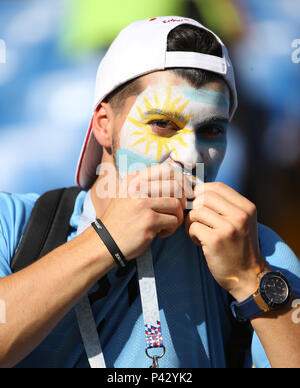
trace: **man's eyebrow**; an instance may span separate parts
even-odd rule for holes
[[[199,124],[200,126],[204,126],[210,124],[216,123],[229,124],[229,119],[228,117],[220,116],[213,116],[211,117],[206,119]]]
[[[165,111],[166,110],[156,109],[151,109],[151,110],[146,112],[146,113],[148,116],[153,115],[160,115],[165,116],[172,119],[182,122],[185,120],[185,117],[177,112]]]

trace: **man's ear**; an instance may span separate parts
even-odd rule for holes
[[[110,148],[112,146],[113,126],[114,115],[112,109],[108,103],[102,102],[98,107],[94,113],[93,120],[93,133],[99,144],[106,148]]]

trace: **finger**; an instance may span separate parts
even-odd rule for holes
[[[144,185],[144,190],[147,190],[148,194],[149,197],[153,198],[158,197],[162,197],[169,198],[171,197],[179,199],[183,210],[186,208],[187,200],[184,191],[182,187],[178,182],[179,181],[173,180],[175,181],[154,181],[143,183],[141,184],[142,188]]]
[[[200,209],[196,210],[191,210],[187,216],[186,219],[187,225],[194,223],[192,222],[197,222],[216,230],[224,230],[233,229],[233,225],[225,218],[211,209],[204,206]]]
[[[177,172],[170,164],[166,163],[162,163],[137,171],[136,173],[128,174],[128,176],[134,175],[138,176],[141,180],[146,180],[150,181],[151,180],[170,179],[174,180],[175,175]]]
[[[169,198],[171,197],[178,198],[181,202],[183,209],[186,207],[186,203],[187,201],[183,189],[177,181],[153,181],[151,182],[144,182],[140,183],[139,190],[143,196],[145,195],[151,198],[156,198],[160,197]]]
[[[186,207],[187,201],[182,188],[177,181],[144,181],[140,182],[139,178],[134,178],[129,184],[127,188],[128,193],[126,194],[131,198],[177,198],[180,200],[183,211]]]
[[[238,208],[222,196],[217,193],[212,191],[207,190],[200,196],[196,196],[196,197],[193,202],[193,209],[200,209],[204,206],[205,206],[224,216],[228,216]]]
[[[165,198],[155,199],[156,198],[152,199],[151,200],[150,208],[157,213],[162,214],[164,214],[175,215],[177,218],[180,225],[183,221],[184,217],[184,213],[183,212],[184,208],[180,200],[175,198]]]
[[[209,242],[211,238],[213,232],[212,229],[207,226],[197,222],[195,222],[190,225],[188,229],[188,233],[190,237],[195,244],[204,246],[209,244]]]
[[[137,181],[131,183],[135,183],[134,184],[133,188],[130,188],[129,192],[132,193],[132,196],[139,196],[140,193],[143,197],[145,195],[150,198],[166,197],[170,197],[181,198],[184,196],[183,190],[177,181],[173,181],[167,180],[169,181],[141,181],[143,182]]]
[[[238,229],[244,228],[248,225],[249,215],[245,210],[243,210],[239,207],[234,205],[223,197],[217,193],[212,191],[206,191],[203,196],[197,197],[193,202],[193,209],[197,209],[200,211],[204,206],[223,216],[233,225]]]
[[[254,216],[256,213],[256,208],[254,204],[246,198],[228,186],[220,182],[214,182],[210,183],[204,183],[204,189],[201,189],[201,185],[195,187],[194,193],[196,197],[199,195],[199,191],[204,192],[204,201],[205,199],[205,193],[209,191],[217,194],[227,201],[235,207],[238,207],[244,211],[250,216]],[[201,197],[201,192],[200,195]]]
[[[191,199],[194,198],[194,191],[191,183],[189,180],[180,170],[173,167],[168,163],[162,163],[162,164],[150,167],[146,169],[140,170],[135,177],[141,181],[153,181],[162,180],[166,181],[168,180],[173,181],[177,181],[183,189],[183,191],[186,197]]]
[[[179,222],[178,217],[174,215],[168,214],[157,213],[155,217],[156,217],[155,227],[156,231],[158,237],[163,238],[171,236],[178,228],[179,227],[181,223]]]

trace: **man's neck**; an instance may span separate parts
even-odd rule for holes
[[[115,198],[117,193],[119,180],[114,163],[110,162],[105,163],[101,162],[97,180],[94,183],[91,189],[91,198],[97,217],[101,218],[110,204],[113,198]]]
[[[97,218],[101,218],[105,212],[109,205],[112,199],[110,198],[99,198],[99,196],[97,194],[97,184],[98,178],[97,180],[94,184],[91,189],[91,198],[96,214]]]

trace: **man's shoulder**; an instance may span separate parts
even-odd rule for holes
[[[8,228],[13,225],[20,224],[25,225],[31,213],[36,201],[39,197],[39,194],[30,193],[26,194],[18,194],[14,193],[0,192],[0,224],[4,230]]]
[[[29,193],[23,194],[17,193],[13,193],[2,191],[0,191],[0,211],[3,206],[3,205],[15,203],[18,204],[30,205],[34,206],[34,204],[39,197],[40,195],[36,193]]]
[[[0,277],[10,274],[10,263],[12,258],[24,232],[26,226],[32,212],[35,202],[39,198],[39,194],[30,193],[28,194],[18,194],[14,193],[0,192]]]

